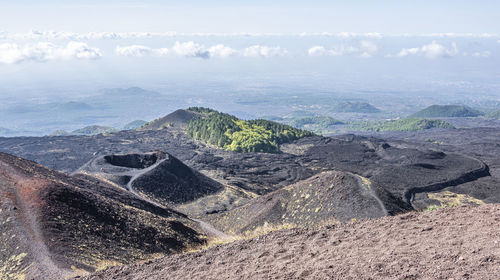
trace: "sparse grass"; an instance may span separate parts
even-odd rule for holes
[[[433,205],[429,206],[426,210],[429,211],[434,211],[439,209],[448,208],[452,208],[458,206],[458,204],[446,204],[444,205]]]
[[[119,266],[123,265],[123,263],[113,260],[103,260],[98,263],[96,267],[96,271],[99,271],[107,269],[112,267]]]
[[[288,223],[277,225],[272,225],[266,222],[265,221],[264,225],[258,227],[253,230],[248,230],[241,234],[237,235],[233,235],[228,238],[214,238],[210,240],[204,245],[192,248],[190,248],[185,252],[195,252],[208,249],[215,246],[220,245],[231,243],[236,241],[250,239],[268,234],[275,231],[290,229],[296,228],[297,226],[293,224]]]
[[[5,279],[22,280],[26,279],[26,274],[25,276],[26,271],[29,267],[29,265],[27,266],[23,263],[23,259],[28,255],[26,253],[22,253],[17,255],[13,255],[8,259],[7,259],[5,263],[1,264],[0,269],[0,279]]]
[[[355,175],[360,179],[361,179],[362,182],[364,186],[367,186],[365,187],[370,188],[372,184],[372,182],[367,178],[359,175]]]
[[[426,142],[435,144],[440,145],[441,145],[444,143],[437,140],[429,138],[426,138],[425,141]]]
[[[184,252],[190,253],[205,250],[207,249],[215,246],[220,245],[231,243],[240,240],[245,239],[243,236],[239,235],[234,235],[229,238],[217,238],[209,239],[207,243],[203,245],[190,248],[189,248]]]
[[[161,124],[160,129],[159,127],[160,131],[162,129],[169,128],[173,127],[173,123],[170,122],[168,123]]]
[[[268,233],[281,230],[296,228],[297,226],[296,224],[288,223],[281,224],[277,225],[270,224],[266,222],[263,225],[258,227],[253,230],[248,230],[243,233],[244,238],[252,238],[268,234]]]
[[[441,206],[444,207],[453,207],[463,205],[481,205],[485,204],[483,201],[464,194],[459,194],[448,191],[442,191],[444,192],[433,193],[429,193],[428,196],[430,199],[439,201]]]

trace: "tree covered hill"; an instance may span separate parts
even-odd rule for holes
[[[326,128],[332,125],[344,124],[345,123],[341,121],[328,116],[317,116],[313,117],[309,117],[292,120],[289,124],[295,127],[303,128],[304,126],[309,125],[317,125],[322,128]]]
[[[415,118],[406,118],[404,119],[387,121],[369,122],[364,122],[352,124],[350,125],[350,129],[354,130],[365,131],[373,131],[377,132],[392,131],[416,131],[429,129],[436,128],[456,128],[448,123],[442,120],[434,120]]]
[[[476,117],[484,114],[478,111],[467,106],[459,105],[432,105],[428,107],[411,115],[410,118],[426,118],[449,117]]]
[[[279,152],[279,144],[287,143],[300,138],[314,135],[314,133],[308,131],[295,128],[291,126],[261,119],[247,121],[239,119],[234,116],[216,111],[211,109],[198,107],[187,108],[190,111],[201,113],[203,117],[192,119],[187,126],[187,134],[191,137],[222,148],[228,150],[240,152],[262,152],[275,153]]]
[[[500,120],[500,110],[496,110],[498,111],[491,112],[486,115],[487,118],[497,119]]]

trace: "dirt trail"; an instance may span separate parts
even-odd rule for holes
[[[440,191],[448,187],[455,186],[469,182],[474,181],[482,177],[491,176],[488,165],[481,161],[477,159],[467,156],[461,155],[475,161],[478,163],[479,167],[469,172],[465,173],[454,179],[442,182],[431,184],[426,186],[418,187],[414,187],[406,190],[403,196],[407,203],[413,206],[413,201],[415,197],[415,194],[427,192],[435,192]]]
[[[198,219],[191,219],[199,223],[201,228],[207,235],[207,236],[218,239],[224,239],[228,240],[232,238],[232,236],[225,233],[216,229],[210,224]]]
[[[165,206],[144,196],[143,196],[133,189],[132,185],[135,180],[146,173],[152,170],[162,163],[168,159],[163,159],[150,166],[146,168],[134,171],[132,176],[126,186],[127,189],[138,198],[149,203],[161,208],[164,208]],[[208,223],[198,219],[190,218],[195,222],[199,223],[200,227],[204,232],[208,236],[213,238],[222,239],[231,239],[231,236],[223,232],[218,230]],[[126,174],[131,176],[132,172],[131,171],[127,171]]]
[[[368,191],[369,194],[377,201],[380,206],[380,210],[383,212],[383,216],[388,216],[389,214],[383,202],[378,196],[373,189],[371,181],[369,181],[369,179],[362,177],[359,175],[353,174],[353,176],[357,179],[358,185]]]
[[[61,279],[72,274],[72,271],[63,269],[56,265],[52,259],[51,254],[46,245],[37,220],[37,213],[32,212],[32,209],[24,196],[20,193],[19,189],[27,189],[30,191],[38,185],[44,183],[43,181],[29,178],[21,174],[16,170],[0,160],[0,168],[4,174],[8,174],[10,181],[16,184],[15,193],[16,204],[18,205],[20,217],[24,222],[25,228],[25,234],[28,239],[25,243],[29,246],[34,265],[32,265],[29,274],[35,277],[43,275],[45,279]]]
[[[146,197],[141,196],[140,194],[135,191],[132,187],[133,182],[138,178],[144,174],[155,168],[166,160],[167,159],[163,159],[148,167],[143,169],[140,169],[133,173],[133,175],[129,181],[126,186],[127,189],[137,197],[156,206],[163,208],[164,208],[164,206],[154,201],[153,201]],[[129,170],[127,173],[129,176],[131,173]]]

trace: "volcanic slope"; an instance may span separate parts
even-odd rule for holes
[[[136,264],[112,268],[108,270],[98,272],[85,278],[90,280],[131,279],[319,279],[498,279],[500,275],[500,233],[497,228],[500,218],[500,205],[493,204],[474,207],[468,206],[441,209],[436,211],[416,212],[377,219],[359,220],[355,222],[327,226],[319,229],[293,229],[279,231],[249,239],[212,247],[202,251],[170,256],[155,260],[148,264]]]
[[[165,128],[169,127],[186,128],[189,123],[192,119],[196,118],[203,117],[203,114],[197,112],[181,109],[179,109],[169,114],[164,117],[157,119],[144,125],[141,129],[146,130],[152,130]]]
[[[0,138],[0,151],[5,151],[35,161],[62,172],[71,173],[96,157],[113,154],[143,153],[153,150],[163,150],[174,156],[193,169],[235,190],[254,195],[263,195],[290,185],[324,171],[335,170],[350,172],[368,178],[397,197],[404,198],[415,206],[414,200],[420,199],[416,191],[438,191],[443,188],[467,183],[482,177],[490,177],[488,166],[474,158],[488,154],[485,144],[480,154],[461,155],[454,152],[454,147],[445,152],[428,149],[421,144],[415,145],[399,141],[388,142],[377,138],[348,135],[332,137],[306,137],[279,146],[279,153],[242,153],[223,150],[188,137],[185,130],[174,127],[157,130],[123,131],[107,135],[83,136]],[[491,195],[495,192],[486,190],[485,195],[479,198],[494,202],[500,202],[499,198]],[[218,212],[230,209],[232,205],[224,204],[229,207],[214,207],[206,212]],[[480,188],[487,189],[493,186],[488,180],[480,180],[486,184]],[[495,141],[487,140],[490,146],[496,145]],[[198,212],[203,212],[199,207]],[[465,191],[474,190],[469,188]]]
[[[169,205],[189,202],[208,195],[213,194],[223,189],[221,184],[192,169],[170,154],[159,151],[145,153],[119,154],[101,156],[94,159],[83,166],[78,172],[85,174],[90,174],[98,178],[103,178],[113,182],[131,191],[136,192],[164,205]]]
[[[250,235],[263,230],[287,227],[315,227],[319,225],[329,224],[339,221],[344,222],[352,219],[367,218],[376,218],[404,212],[412,209],[410,205],[395,197],[368,179],[348,172],[327,171],[284,188],[259,197],[242,206],[221,214],[211,217],[211,223],[227,232]]]
[[[205,243],[205,237],[198,232],[198,223],[188,219],[185,215],[170,209],[157,206],[139,198],[124,189],[105,183],[85,175],[68,176],[46,168],[33,162],[6,154],[0,152],[0,213],[2,242],[0,244],[0,279],[58,279],[84,271],[92,271],[109,263],[128,263],[149,258],[158,254],[167,254],[198,246]]]

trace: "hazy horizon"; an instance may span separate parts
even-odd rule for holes
[[[0,105],[3,115],[9,116],[11,107],[73,101],[93,103],[89,98],[99,96],[108,89],[137,87],[156,92],[174,101],[150,117],[155,117],[186,105],[204,102],[217,105],[222,109],[236,107],[236,100],[258,96],[314,96],[320,93],[337,99],[350,96],[377,103],[383,94],[404,99],[428,96],[427,102],[444,101],[469,105],[494,104],[500,100],[500,25],[496,13],[500,4],[489,1],[376,1],[307,1],[240,2],[220,1],[105,1],[19,1],[3,4],[0,13]],[[7,117],[0,121],[0,127],[15,128],[28,124],[34,125],[28,121],[17,124]],[[101,122],[115,124],[117,116],[114,120],[92,119],[79,125]],[[249,109],[257,115],[259,107]],[[22,115],[11,117],[17,121]]]

